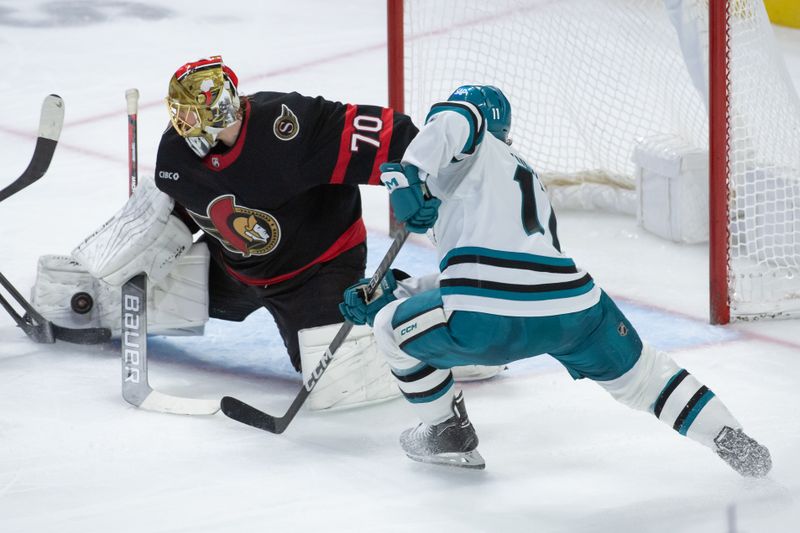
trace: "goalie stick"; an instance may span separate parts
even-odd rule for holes
[[[175,414],[198,415],[212,415],[220,409],[219,401],[173,396],[156,391],[149,385],[147,359],[147,279],[145,274],[138,274],[125,283],[122,288],[122,321],[121,340],[122,362],[122,396],[129,403],[142,409]]]
[[[351,330],[354,324],[346,320],[334,338],[309,379],[304,384],[287,411],[283,416],[273,416],[261,411],[242,401],[230,396],[223,397],[221,401],[221,407],[224,414],[237,421],[272,433],[279,434],[285,430],[296,415],[311,392],[315,387],[339,348]],[[382,280],[408,236],[408,230],[404,226],[397,228],[395,237],[389,249],[370,280],[366,290],[366,299],[370,298]]]
[[[0,190],[0,201],[2,201],[41,178],[47,170],[52,159],[63,124],[64,114],[64,103],[60,96],[51,94],[46,97],[42,105],[38,135],[33,155],[26,169],[14,182]]]
[[[147,276],[142,273],[131,278],[122,286],[121,295],[121,351],[122,373],[122,395],[125,401],[137,407],[148,410],[175,414],[196,415],[212,415],[220,409],[219,401],[173,396],[155,390],[149,385],[147,361]],[[138,186],[137,142],[137,118],[139,93],[137,89],[128,89],[125,94],[127,103],[128,125],[129,195]]]

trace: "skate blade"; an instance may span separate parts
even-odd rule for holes
[[[463,453],[445,453],[433,455],[426,455],[422,456],[418,455],[406,454],[410,459],[424,463],[461,468],[476,469],[485,469],[485,460],[477,450]]]

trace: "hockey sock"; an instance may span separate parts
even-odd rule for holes
[[[398,385],[406,400],[412,404],[415,412],[424,423],[431,425],[443,422],[454,415],[451,408],[455,392],[453,376],[450,370],[440,370],[421,362],[406,369],[392,368],[392,373],[398,381]]]
[[[681,369],[670,378],[657,398],[652,410],[657,418],[670,426],[676,431],[715,450],[714,440],[725,426],[736,428],[742,427],[725,406],[710,389],[701,383],[685,369]]]
[[[725,425],[735,429],[741,427],[722,402],[706,387],[687,371],[678,367],[670,357],[645,344],[640,358],[628,372],[613,380],[597,382],[616,399],[629,407],[654,413],[658,419],[672,427],[678,432],[711,448],[716,449],[713,441]]]

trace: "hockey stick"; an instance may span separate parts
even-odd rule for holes
[[[143,409],[174,414],[197,415],[212,415],[220,409],[219,401],[173,396],[156,391],[149,385],[147,361],[147,279],[144,273],[134,276],[122,286],[122,322],[121,339],[122,361],[122,396],[128,403]]]
[[[242,423],[277,434],[282,433],[292,421],[327,368],[335,353],[341,345],[351,330],[354,324],[346,320],[334,338],[311,376],[298,393],[286,413],[279,417],[267,414],[235,398],[227,396],[223,397],[221,401],[222,410],[225,415]],[[408,230],[403,226],[396,230],[395,237],[389,249],[370,280],[366,290],[366,298],[370,298],[380,283],[408,237]]]
[[[129,189],[129,197],[133,192],[138,185],[138,120],[138,105],[139,93],[137,88],[127,89],[125,95],[127,104],[128,124],[128,137]]]
[[[38,135],[33,155],[25,171],[12,183],[0,191],[0,202],[41,178],[45,173],[49,166],[53,156],[63,124],[64,114],[64,103],[60,96],[51,94],[46,97],[42,105]]]
[[[41,343],[53,343],[57,340],[79,344],[96,344],[107,342],[111,337],[111,331],[106,328],[84,328],[78,329],[59,326],[44,318],[16,289],[5,276],[0,273],[0,284],[25,311],[25,315],[21,316],[4,296],[0,293],[0,303],[26,335],[36,342]]]
[[[142,409],[176,414],[197,415],[212,415],[220,409],[219,401],[173,396],[156,391],[149,385],[147,361],[147,276],[142,273],[131,278],[122,287],[121,311],[122,315],[121,346],[122,376],[122,396],[129,403]],[[137,118],[139,93],[137,89],[128,89],[125,94],[127,103],[128,122],[129,194],[131,194],[138,184],[137,137]]]
[[[29,338],[39,343],[53,343],[57,340],[80,344],[96,344],[108,341],[111,336],[110,330],[103,328],[90,328],[78,329],[59,326],[44,318],[16,289],[7,278],[0,273],[0,284],[24,310],[25,314],[21,316],[15,309],[7,298],[0,294],[0,304]],[[32,158],[24,172],[12,183],[0,191],[0,201],[4,200],[41,178],[48,168],[52,159],[63,124],[64,114],[64,103],[60,96],[50,94],[46,97],[42,105],[37,141]]]

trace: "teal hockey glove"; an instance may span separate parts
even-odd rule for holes
[[[440,200],[427,194],[423,182],[419,179],[417,166],[409,165],[402,165],[398,163],[385,163],[380,166],[381,174],[381,180],[390,192],[390,200],[395,218],[399,221],[405,223],[408,230],[417,233],[424,233],[435,224],[438,217],[438,209],[441,204]]]
[[[366,289],[370,281],[369,277],[362,279],[357,283],[347,288],[344,293],[344,301],[339,304],[340,311],[344,318],[357,325],[363,325],[367,323],[372,326],[376,315],[385,305],[397,299],[392,292],[398,287],[393,271],[389,269],[369,301],[366,301]]]

